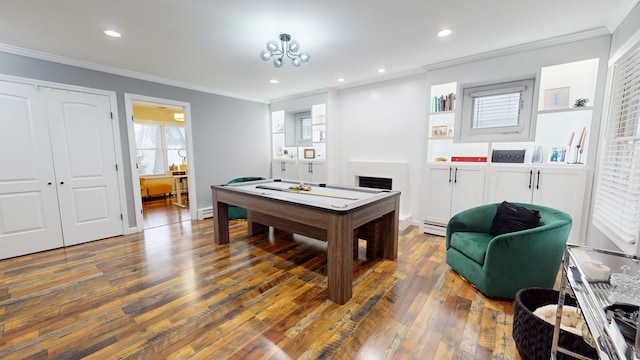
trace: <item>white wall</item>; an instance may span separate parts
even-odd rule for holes
[[[425,123],[427,107],[427,94],[426,79],[423,74],[342,91],[338,92],[338,102],[336,118],[329,120],[331,128],[328,142],[336,150],[331,160],[336,166],[335,181],[340,184],[353,185],[346,177],[347,161],[401,162],[407,162],[409,166],[408,191],[402,198],[408,200],[408,204],[401,204],[402,209],[406,209],[409,216],[416,220],[421,204],[421,171],[423,144],[425,137]]]

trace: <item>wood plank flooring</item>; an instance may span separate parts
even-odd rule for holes
[[[444,238],[422,234],[415,226],[400,233],[398,261],[365,259],[365,241],[359,243],[359,258],[355,261],[353,298],[342,306],[327,300],[326,243],[281,233],[248,237],[244,220],[231,221],[231,244],[215,245],[213,241],[213,220],[189,221],[152,228],[140,233],[0,261],[0,359],[416,359],[516,359],[516,350],[511,336],[513,303],[488,299],[463,280],[444,263]]]
[[[186,194],[182,194],[182,203],[188,206],[184,208],[173,205],[176,200],[176,196],[174,195],[166,197],[158,197],[149,199],[145,199],[142,203],[143,213],[143,219],[144,229],[147,229],[190,220],[188,197]]]

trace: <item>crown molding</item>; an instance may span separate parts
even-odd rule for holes
[[[11,45],[0,43],[0,52],[8,53],[51,62],[112,74],[157,83],[206,93],[266,104],[269,104],[269,100],[248,97],[241,95],[210,88],[198,85],[164,78],[108,66],[61,56],[34,50],[18,47]]]
[[[532,42],[496,50],[440,62],[421,66],[425,71],[429,71],[488,59],[497,57],[510,55],[528,51],[580,41],[586,40],[598,37],[612,35],[606,26],[552,38]]]

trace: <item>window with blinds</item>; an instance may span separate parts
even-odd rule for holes
[[[471,94],[473,105],[472,128],[479,129],[497,127],[507,127],[518,126],[520,123],[519,115],[522,108],[522,91],[524,88],[518,89],[508,89],[508,92],[500,94],[486,94],[486,92]]]
[[[534,80],[530,79],[511,82],[464,88],[461,121],[460,131],[461,140],[477,141],[482,140],[501,141],[528,140],[530,135],[531,114]]]
[[[632,244],[637,242],[640,231],[640,43],[638,43],[614,64],[611,96],[603,152],[601,156],[595,199],[593,219],[594,225],[612,240]]]

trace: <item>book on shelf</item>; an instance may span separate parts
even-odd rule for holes
[[[441,112],[452,111],[455,109],[456,101],[456,93],[449,93],[448,95],[434,96],[432,100],[431,112]]]
[[[487,162],[487,157],[485,156],[452,156],[451,159],[452,162]]]

